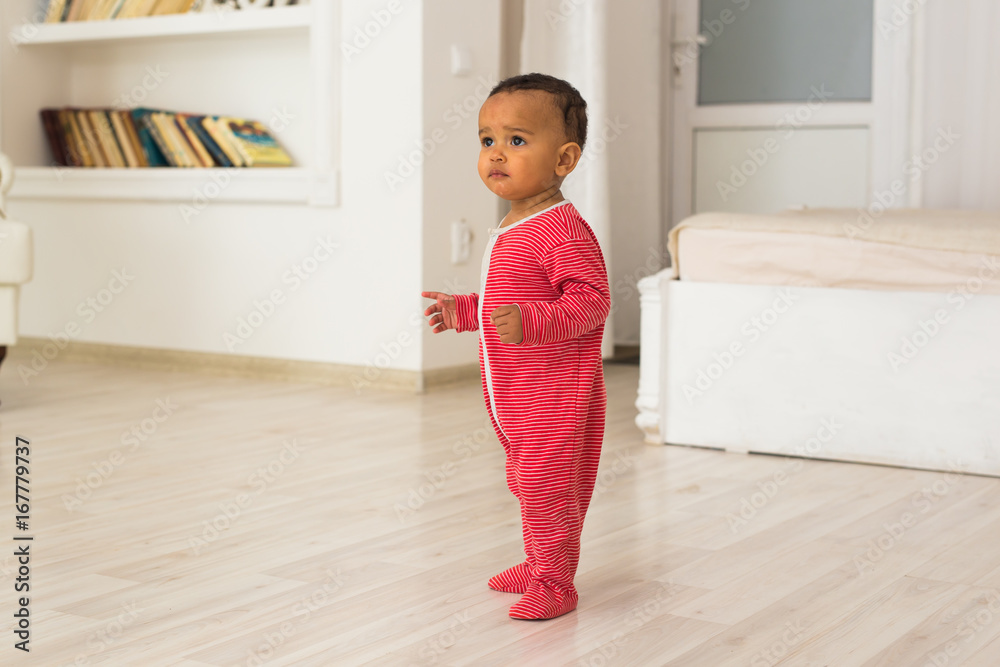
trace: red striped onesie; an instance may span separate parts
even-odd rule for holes
[[[595,483],[603,435],[606,404],[601,351],[603,328],[611,306],[605,263],[596,237],[571,203],[565,201],[511,225],[491,229],[483,263],[480,294],[456,295],[457,332],[479,330],[484,399],[494,428],[506,454],[506,474],[509,490],[519,499],[526,561],[489,580],[491,588],[525,594],[510,610],[511,617],[529,619],[551,618],[575,609],[578,597],[573,581],[577,567],[582,526]],[[502,344],[489,316],[496,307],[516,304],[522,316],[523,339],[520,344]]]

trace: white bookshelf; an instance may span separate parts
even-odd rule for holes
[[[22,167],[16,169],[15,184],[16,196],[25,199],[99,199],[108,200],[176,202],[199,206],[216,202],[242,202],[303,204],[310,202],[313,187],[311,170],[299,167],[283,168],[90,168],[68,167]]]
[[[82,21],[48,24],[23,24],[12,29],[9,39],[20,47],[120,40],[139,40],[155,38],[178,39],[203,35],[209,36],[218,34],[263,31],[301,30],[306,33],[312,24],[312,5],[303,5],[242,11],[207,11],[184,14],[114,20]]]
[[[22,130],[45,133],[36,113],[43,106],[112,106],[110,99],[104,104],[77,104],[66,91],[63,100],[52,90],[21,102],[18,94],[26,82],[58,78],[58,72],[76,57],[94,58],[95,49],[112,69],[121,53],[142,54],[144,49],[161,49],[209,48],[216,42],[229,53],[250,48],[272,38],[308,40],[308,90],[299,90],[308,100],[308,157],[290,168],[148,168],[136,169],[65,167],[52,166],[47,144],[42,155],[36,140],[30,149],[19,149],[20,155],[12,153],[17,175],[9,196],[13,199],[157,201],[189,203],[208,197],[212,201],[281,203],[332,206],[339,205],[339,48],[339,0],[313,0],[305,5],[237,11],[209,11],[179,15],[52,24],[17,22],[6,33],[13,48],[4,52],[7,72],[15,71],[17,82],[0,81],[0,94],[8,104],[32,105],[36,108],[18,107],[18,133],[33,115],[36,126]],[[215,108],[160,100],[151,106],[216,114]],[[267,86],[267,81],[251,75],[233,84],[234,76],[228,78],[229,85]],[[71,80],[63,82],[67,89],[74,88]]]

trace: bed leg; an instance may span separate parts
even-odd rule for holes
[[[7,353],[7,346],[3,345],[1,346],[0,347],[0,366],[2,366],[2,363]]]
[[[645,435],[644,439],[647,444],[663,445],[659,411],[660,407],[660,371],[661,347],[664,343],[661,328],[661,305],[660,280],[656,274],[642,279],[637,284],[640,294],[641,329],[640,334],[640,372],[639,383],[635,405],[638,411],[635,420],[637,426]]]

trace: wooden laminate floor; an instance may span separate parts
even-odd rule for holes
[[[486,421],[479,385],[454,386],[421,396],[55,361],[25,385],[17,375],[26,351],[14,349],[0,376],[0,471],[8,545],[0,562],[3,665],[552,665],[748,665],[995,666],[1000,664],[1000,479],[645,445],[633,423],[637,366],[608,365],[609,418],[599,486],[586,524],[577,584],[582,598],[577,611],[549,622],[515,622],[506,615],[516,596],[487,590],[486,578],[521,559],[517,507],[504,485],[502,453]],[[14,649],[13,612],[17,609],[15,535],[34,535],[30,548],[30,655]],[[31,439],[29,531],[15,530],[13,458],[16,434]]]

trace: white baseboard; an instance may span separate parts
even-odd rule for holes
[[[474,364],[422,371],[376,369],[354,365],[154,348],[149,348],[71,341],[60,350],[47,338],[20,337],[18,344],[11,347],[4,365],[9,373],[15,373],[17,364],[29,366],[40,354],[46,362],[58,360],[77,362],[118,364],[138,368],[206,373],[216,375],[248,377],[372,389],[398,390],[420,392],[443,385],[479,379],[479,366]]]

